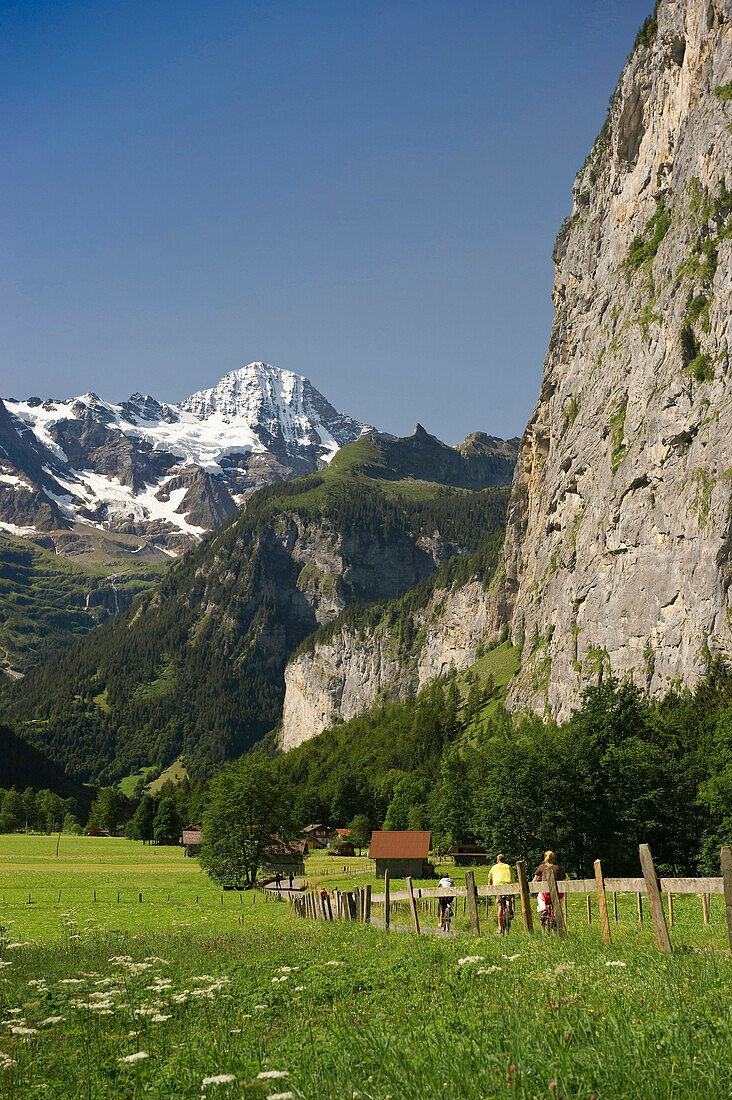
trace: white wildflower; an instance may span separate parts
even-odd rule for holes
[[[288,975],[283,975],[279,977],[274,976],[271,980],[271,984],[284,982],[288,980]]]
[[[277,969],[279,973],[290,973],[298,970],[301,968],[298,966],[291,967],[289,966],[283,966]]]
[[[623,961],[615,960],[606,962],[606,967],[617,966],[621,967],[625,967],[628,965]]]
[[[294,987],[294,991],[304,991],[306,987],[304,986],[296,986],[298,987]]]
[[[15,1060],[14,1060],[4,1053],[0,1051],[0,1069],[7,1069],[11,1068],[17,1064]]]
[[[290,1091],[286,1092],[269,1094],[266,1100],[295,1100],[295,1094]]]
[[[260,1010],[266,1009],[268,1006],[264,1004],[258,1004],[254,1006],[255,1009]]]
[[[220,1074],[213,1076],[207,1077],[202,1080],[202,1087],[215,1084],[227,1084],[236,1081],[236,1076],[232,1074]]]
[[[65,1021],[66,1017],[58,1015],[60,1016],[52,1016],[48,1017],[40,1022],[39,1026],[42,1027],[46,1026],[50,1026],[60,1022]]]
[[[107,960],[111,963],[120,964],[128,962],[132,962],[131,956],[114,956]]]
[[[488,974],[500,971],[504,968],[495,965],[488,967],[482,967],[478,969],[477,974]]]
[[[217,980],[215,976],[209,975],[202,975],[200,976],[196,976],[191,979],[194,983],[201,982],[212,982]]]
[[[31,987],[36,987],[40,990],[46,989],[46,978],[40,979],[34,979],[29,981],[28,984]]]
[[[38,1034],[38,1030],[36,1028],[21,1026],[11,1026],[10,1029],[12,1034],[26,1036]]]
[[[179,1004],[183,1004],[188,1000],[190,995],[188,990],[174,995],[172,997],[173,1002]]]
[[[11,949],[16,949],[25,946],[22,942],[17,942],[15,943],[10,943],[6,945],[6,949],[10,950]]]
[[[503,954],[502,957],[508,961],[512,962],[521,957],[519,952],[513,955],[509,955]]]
[[[170,1019],[172,1015],[166,1014],[157,1013],[151,1017],[151,1022],[164,1022]]]
[[[458,965],[462,966],[465,965],[470,964],[481,961],[484,961],[484,956],[475,955],[463,957],[458,959]]]
[[[20,1008],[16,1008],[12,1009],[8,1009],[9,1015],[14,1016],[21,1015],[22,1013],[22,1009]]]
[[[4,960],[0,960],[0,968],[5,968],[13,965],[11,961]]]
[[[143,960],[148,963],[156,963],[167,966],[171,964],[162,958],[154,956],[150,956],[152,957],[147,957]]]
[[[106,986],[114,984],[115,979],[109,977],[96,980],[94,984],[100,987]]]
[[[283,1078],[289,1076],[289,1071],[273,1070],[268,1070],[266,1071],[260,1071],[257,1076],[257,1079],[272,1079]]]
[[[117,1059],[119,1063],[135,1063],[143,1060],[149,1058],[149,1054],[143,1051],[140,1051]]]
[[[69,978],[65,979],[61,979],[58,984],[65,985],[77,985],[84,984],[83,979],[75,978]]]
[[[342,966],[346,964],[342,961],[332,960],[326,962],[325,965],[332,966]]]

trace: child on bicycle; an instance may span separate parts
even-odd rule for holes
[[[554,877],[556,882],[567,879],[562,865],[556,862],[556,857],[553,851],[547,850],[544,855],[544,860],[537,868],[534,875],[533,882],[541,882],[547,880],[547,870],[550,866],[554,873]],[[542,892],[542,898],[546,906],[550,907],[552,903],[551,895],[547,892]],[[564,896],[563,892],[558,892],[558,900],[561,901]]]
[[[444,921],[445,911],[448,905],[452,905],[455,897],[439,897],[440,909],[440,918],[438,926],[442,930],[444,927]],[[452,878],[445,872],[440,880],[437,888],[444,889],[454,888],[455,884]]]
[[[504,854],[497,854],[496,863],[491,867],[488,877],[489,885],[496,886],[514,881],[511,867],[506,863]],[[499,895],[497,899],[499,924],[499,934],[506,930],[504,927],[506,914],[510,914],[507,922],[510,926],[510,918],[512,911],[513,900],[512,895]]]

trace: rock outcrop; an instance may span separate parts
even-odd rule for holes
[[[693,685],[705,673],[710,654],[730,650],[732,606],[730,582],[732,459],[731,289],[732,209],[732,3],[728,0],[660,0],[653,18],[646,23],[613,96],[606,123],[574,185],[572,210],[555,243],[554,321],[539,400],[522,439],[509,512],[506,548],[506,594],[512,604],[513,639],[525,638],[522,673],[512,682],[508,704],[566,719],[584,686],[604,664],[619,676],[631,676],[656,698],[678,683]]]
[[[498,625],[496,593],[477,579],[473,580],[452,590],[437,589],[425,607],[411,616],[407,640],[396,636],[388,619],[374,627],[361,630],[345,625],[326,641],[315,641],[314,647],[298,655],[288,664],[285,673],[285,697],[279,742],[285,752],[341,721],[346,721],[365,711],[384,698],[403,699],[418,692],[426,683],[454,669],[461,670],[474,662],[478,648],[486,634],[495,634]]]

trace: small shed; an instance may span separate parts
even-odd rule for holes
[[[448,850],[448,854],[454,856],[454,862],[456,866],[480,866],[488,864],[488,853],[486,849],[477,845],[455,845]]]
[[[201,824],[192,824],[183,828],[181,842],[184,848],[184,856],[188,857],[197,856],[200,852],[202,839]]]
[[[303,830],[303,834],[308,842],[308,851],[327,848],[334,834],[334,830],[329,827],[322,824],[314,824],[306,826]]]
[[[304,838],[288,843],[282,841],[267,852],[261,870],[264,875],[273,875],[277,873],[284,875],[303,876],[305,872],[304,857],[307,850],[307,842]]]
[[[411,877],[418,878],[427,876],[429,872],[426,866],[429,853],[431,836],[430,831],[372,831],[369,857],[376,862],[375,874],[381,878],[388,869],[390,877],[399,878]]]

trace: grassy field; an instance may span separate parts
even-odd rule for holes
[[[665,959],[652,947],[649,930],[621,917],[611,949],[601,946],[597,928],[571,916],[568,940],[513,931],[508,940],[493,936],[490,918],[480,939],[385,934],[362,925],[316,925],[293,916],[285,903],[218,891],[180,851],[115,840],[62,837],[57,859],[52,837],[1,837],[0,1078],[0,1097],[281,1097],[380,1100],[490,1097],[509,1094],[525,1097],[632,1098],[728,1097],[732,1092],[732,1008],[729,995],[732,964],[717,911],[709,928],[680,916],[672,934],[676,951]],[[368,881],[352,873],[359,860],[348,861],[344,883]],[[316,879],[322,856],[308,870]]]

